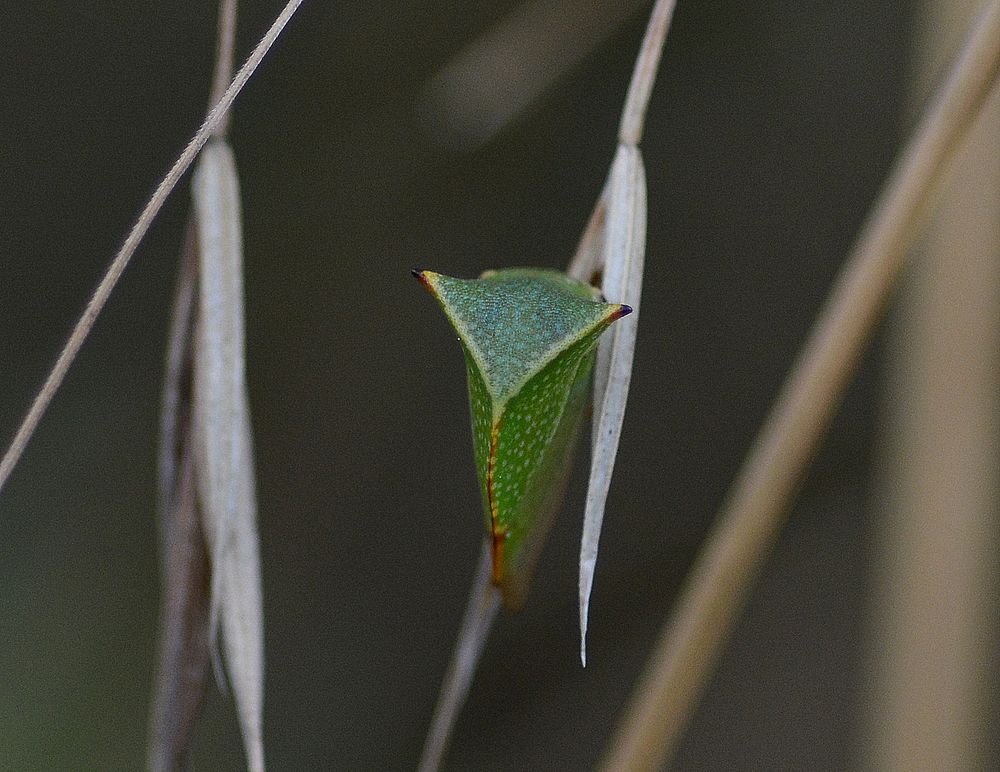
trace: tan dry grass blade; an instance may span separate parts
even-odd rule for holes
[[[899,276],[939,178],[997,78],[1000,67],[1000,0],[992,0],[984,9],[945,84],[929,106],[880,193],[796,363],[729,492],[728,497],[680,595],[675,612],[668,619],[603,760],[602,769],[612,772],[663,769],[704,687],[753,582],[784,521],[787,506]]]
[[[592,456],[581,543],[579,586],[579,620],[581,636],[581,663],[586,666],[586,639],[590,595],[593,583],[604,511],[622,428],[634,356],[644,259],[646,226],[646,191],[644,171],[639,150],[633,146],[620,145],[611,170],[605,232],[603,240],[604,268],[602,286],[605,296],[630,305],[634,313],[621,320],[601,340],[596,361],[594,392],[595,415],[592,438]]]
[[[856,761],[857,769],[880,770],[935,769],[974,770],[997,766],[991,738],[996,737],[998,620],[1000,611],[998,536],[1000,532],[1000,89],[994,89],[943,179],[939,201],[914,254],[914,263],[891,313],[881,388],[876,482],[870,505],[877,517],[866,618],[863,725]],[[912,34],[913,71],[909,102],[922,104],[932,79],[970,25],[981,0],[957,0],[947,3],[920,2]]]
[[[469,691],[480,656],[499,608],[499,593],[490,583],[492,561],[490,544],[486,543],[482,552],[470,592],[467,606],[449,667],[443,681],[418,768],[419,772],[433,772],[439,768],[448,744],[455,722]]]
[[[199,310],[195,336],[193,408],[196,476],[212,570],[210,623],[212,635],[220,622],[225,665],[236,703],[249,766],[252,772],[264,769],[262,729],[264,663],[263,658],[263,614],[250,417],[245,381],[242,267],[242,243],[239,190],[233,153],[222,139],[213,139],[204,149],[194,175],[194,199],[199,238]]]
[[[619,127],[618,147],[608,180],[568,270],[572,276],[588,281],[601,274],[601,286],[606,299],[631,305],[635,312],[639,309],[644,262],[647,205],[645,179],[642,158],[637,146],[642,136],[648,104],[675,5],[674,0],[659,0],[652,10],[642,45],[632,75]],[[585,512],[579,566],[579,603],[582,665],[586,666],[586,637],[589,613],[589,601],[593,583],[604,511],[623,423],[636,341],[638,314],[634,312],[601,341],[595,368],[594,403],[596,407],[592,439],[592,461]]]

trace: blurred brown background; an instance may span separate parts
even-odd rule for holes
[[[497,265],[565,265],[605,178],[622,100],[645,20],[643,5],[519,120],[475,152],[457,153],[430,140],[419,122],[424,83],[462,48],[516,5],[510,2],[361,3],[308,0],[238,103],[232,131],[244,192],[249,382],[257,450],[267,632],[266,740],[273,770],[413,768],[461,614],[481,535],[460,351],[438,309],[407,274],[413,264],[467,277]],[[585,482],[583,458],[524,613],[499,621],[457,732],[448,768],[577,770],[592,766],[715,511],[904,136],[909,4],[896,2],[796,3],[680,2],[670,33],[643,143],[650,195],[647,270],[633,389],[606,521],[592,610],[589,668],[577,660],[576,559]],[[135,769],[142,765],[158,600],[154,454],[166,317],[188,198],[186,186],[172,200],[132,264],[0,501],[0,769]],[[197,126],[208,98],[216,10],[213,2],[4,3],[0,57],[0,435],[8,438],[91,290],[156,181]],[[856,764],[863,691],[862,630],[872,518],[867,512],[878,362],[870,357],[840,411],[774,556],[679,752],[677,769],[845,769]],[[231,705],[212,688],[199,737],[196,769],[241,769],[241,752]],[[245,2],[240,9],[240,50],[246,52],[280,8],[278,2]]]

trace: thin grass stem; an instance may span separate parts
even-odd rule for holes
[[[235,38],[237,11],[237,0],[221,0],[219,6],[218,27],[214,74],[210,94],[209,106],[217,104],[223,97],[233,75]],[[227,134],[230,117],[228,112],[221,118],[212,135],[223,138]]]
[[[418,767],[418,772],[435,772],[440,766],[449,742],[455,723],[467,696],[483,649],[499,609],[499,594],[490,581],[492,557],[488,543],[482,551],[470,592],[467,606],[449,667],[444,678]]]
[[[628,146],[636,146],[641,142],[647,109],[662,53],[664,43],[670,24],[675,5],[675,0],[658,0],[651,14],[639,55],[636,61],[626,98],[619,127],[619,142]]]
[[[206,142],[218,128],[238,95],[295,12],[303,0],[290,0],[241,68],[221,98],[211,110],[204,122],[155,190],[91,298],[63,348],[56,362],[35,398],[0,463],[0,491],[4,486],[48,406],[132,256],[168,197]]]

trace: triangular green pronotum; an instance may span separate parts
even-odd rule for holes
[[[521,607],[538,553],[560,503],[578,431],[589,403],[598,336],[614,321],[632,311],[628,306],[602,302],[596,289],[552,270],[509,269],[487,273],[475,280],[457,279],[424,270],[413,273],[438,300],[462,342],[467,368],[475,457],[483,501],[487,534],[492,547],[492,582],[500,589],[505,606],[514,609]]]

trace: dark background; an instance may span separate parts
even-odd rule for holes
[[[519,121],[475,153],[456,155],[429,142],[416,120],[422,85],[463,46],[515,4],[307,1],[237,104],[231,135],[241,169],[245,211],[248,372],[256,441],[267,638],[266,748],[273,769],[409,769],[415,765],[476,562],[481,528],[460,351],[438,308],[407,275],[413,264],[464,277],[507,265],[565,266],[605,178],[625,89],[646,19],[643,8]],[[732,477],[811,323],[902,137],[909,20],[906,3],[681,2],[670,33],[643,143],[649,190],[647,271],[632,393],[606,519],[592,610],[589,668],[577,661],[576,561],[586,479],[581,461],[524,613],[503,617],[487,648],[448,762],[452,770],[585,769],[593,764]],[[155,513],[155,438],[167,311],[188,202],[186,181],[143,244],[0,500],[0,769],[134,769],[142,766],[158,604]],[[213,2],[2,3],[0,64],[0,436],[9,437],[87,298],[154,185],[199,123],[206,105],[215,31]],[[677,769],[842,769],[856,764],[863,690],[863,625],[870,521],[865,513],[877,378],[867,360],[815,464],[775,553],[679,751]],[[196,769],[240,769],[243,762],[232,705],[212,687],[199,737]],[[280,9],[272,1],[243,3],[239,36],[240,59]]]

